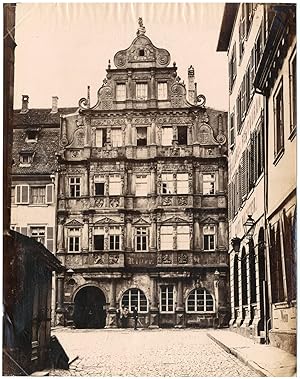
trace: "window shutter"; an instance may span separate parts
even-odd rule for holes
[[[241,171],[241,194],[243,198],[246,192],[245,185],[245,150],[242,154]]]
[[[21,227],[20,229],[20,233],[24,235],[27,235],[27,227]]]
[[[21,203],[29,203],[29,186],[27,185],[22,185],[21,188]]]
[[[53,229],[55,228],[51,227],[47,227],[47,249],[52,252],[54,252],[54,236]]]
[[[16,202],[17,204],[21,203],[21,187],[20,185],[16,185]]]
[[[46,203],[49,204],[53,203],[53,186],[54,188],[53,184],[50,184],[46,185]]]
[[[228,183],[228,215],[229,219],[232,219],[232,195],[231,190],[232,186],[231,183]]]

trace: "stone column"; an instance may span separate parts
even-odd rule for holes
[[[84,222],[82,234],[82,252],[84,253],[88,253],[89,249],[89,218],[88,214],[84,214],[83,217],[83,222]]]
[[[195,194],[199,194],[200,192],[200,171],[199,167],[196,167],[195,170]]]
[[[183,283],[182,278],[178,278],[177,287],[177,297],[176,316],[176,323],[175,327],[179,328],[183,328],[184,326],[184,313],[183,294]]]
[[[217,248],[221,250],[226,250],[227,242],[227,235],[226,220],[225,216],[221,216],[219,217],[218,232],[218,241]]]
[[[127,89],[127,100],[132,100],[132,72],[130,71],[128,71]]]
[[[65,326],[65,322],[64,313],[65,312],[64,305],[64,276],[62,275],[58,275],[57,278],[57,298],[56,317],[56,325],[60,325]]]
[[[126,120],[126,139],[125,137],[126,144],[127,146],[131,146],[132,144],[132,129],[131,118],[130,118]]]
[[[216,323],[215,327],[219,327],[219,283],[220,273],[217,269],[214,274],[214,287],[215,301],[215,305]]]
[[[218,193],[223,194],[224,192],[224,167],[222,166],[220,166],[218,172],[219,179],[218,182]]]
[[[151,100],[155,99],[156,95],[155,97],[155,71],[153,70],[151,71],[150,88],[150,98]]]
[[[86,168],[86,169],[83,176],[83,184],[82,189],[83,187],[82,195],[84,196],[88,196],[89,192],[89,181],[88,168]]]
[[[155,119],[153,116],[151,119],[151,143],[152,145],[156,145],[156,130]]]
[[[157,274],[151,274],[150,277],[150,317],[149,328],[158,328],[158,314],[157,295],[158,290],[157,287]]]
[[[109,307],[107,317],[107,328],[117,328],[116,311],[116,279],[113,277],[111,277],[110,285],[109,300]]]
[[[156,243],[157,239],[156,230],[156,215],[152,214],[150,215],[151,219],[150,236],[150,251],[156,251]]]
[[[64,253],[65,251],[64,234],[64,230],[65,216],[63,215],[59,215],[58,218],[58,223],[57,242],[57,252],[60,253]]]
[[[156,188],[155,167],[150,167],[150,195],[156,195]]]
[[[127,216],[126,219],[126,243],[125,250],[128,251],[132,251],[132,218]]]
[[[194,248],[195,250],[199,250],[201,248],[200,239],[200,230],[199,221],[198,219],[194,219]]]
[[[127,173],[127,184],[126,193],[127,195],[131,195],[132,193],[132,170],[128,170]]]

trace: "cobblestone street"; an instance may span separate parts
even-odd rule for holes
[[[64,347],[71,360],[78,355],[80,357],[71,364],[69,371],[61,370],[52,370],[49,375],[56,376],[168,376],[174,377],[179,376],[222,376],[235,377],[258,376],[255,372],[246,366],[233,356],[227,353],[207,337],[208,330],[190,329],[141,330],[135,331],[131,329],[106,330],[108,329],[92,330],[57,329],[52,332]]]

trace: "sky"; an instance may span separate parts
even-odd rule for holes
[[[228,100],[227,92],[228,82],[226,53],[216,51],[223,12],[224,4],[209,3],[52,3],[17,3],[16,14],[15,84],[14,109],[21,108],[21,98],[23,94],[29,96],[29,108],[50,108],[52,96],[58,96],[59,107],[76,107],[80,98],[86,97],[88,84],[91,88],[91,105],[96,104],[96,92],[101,86],[106,73],[109,58],[114,69],[113,58],[117,51],[128,48],[135,37],[138,26],[138,18],[142,16],[147,35],[156,47],[167,49],[171,55],[170,66],[175,61],[178,68],[178,75],[187,83],[187,70],[190,65],[194,65],[198,94],[206,95],[206,105],[221,110],[227,110]]]

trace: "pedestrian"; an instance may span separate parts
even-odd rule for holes
[[[134,325],[134,330],[137,330],[138,318],[138,311],[136,306],[135,306],[133,311]]]
[[[120,328],[121,324],[120,326],[121,316],[121,312],[119,306],[116,311],[116,323],[118,328]]]
[[[129,312],[127,307],[126,306],[122,306],[122,326],[123,328],[127,328],[128,324],[128,316]]]

